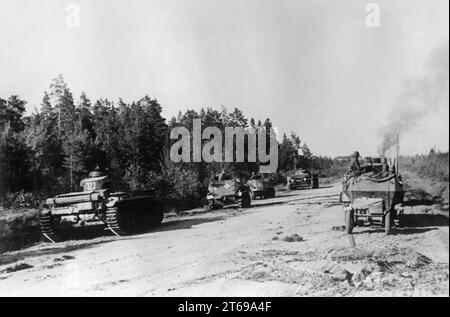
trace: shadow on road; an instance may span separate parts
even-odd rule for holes
[[[412,188],[405,191],[404,198],[404,205],[407,206],[417,206],[422,205],[429,206],[442,203],[442,198],[437,196],[434,196],[421,189],[416,189]]]
[[[420,227],[418,228],[437,226],[449,226],[449,218],[442,215],[424,214],[409,214],[403,215],[402,220],[403,226],[408,227]]]
[[[56,255],[64,253],[67,253],[78,250],[91,248],[97,245],[102,244],[113,241],[114,240],[104,240],[100,241],[89,241],[70,245],[66,242],[59,243],[53,244],[47,244],[42,247],[36,248],[32,247],[21,251],[16,251],[10,254],[3,254],[1,257],[0,265],[8,264],[16,262],[21,260],[27,258],[46,255]]]
[[[59,236],[63,242],[55,243],[43,243],[19,251],[14,251],[10,254],[2,254],[0,260],[0,265],[16,262],[22,259],[36,256],[51,255],[55,255],[63,253],[75,251],[81,249],[88,249],[103,244],[118,241],[141,239],[144,234],[168,231],[174,230],[189,229],[193,226],[205,223],[224,220],[227,218],[220,216],[216,217],[189,219],[171,220],[164,222],[158,227],[154,229],[126,236],[117,237],[108,230],[75,230],[66,232]]]
[[[397,228],[390,234],[393,235],[401,235],[418,234],[436,230],[438,229],[434,227],[423,228],[411,227],[405,227],[403,228]]]
[[[258,208],[263,207],[274,206],[286,204],[286,202],[284,201],[258,201],[258,203],[254,205],[252,205],[249,209],[249,210]]]
[[[227,219],[226,218],[222,216],[216,216],[218,217],[205,218],[185,219],[175,220],[164,222],[157,228],[156,228],[150,232],[161,232],[174,230],[189,229],[193,226],[205,223],[214,222],[219,221]]]
[[[163,223],[157,227],[147,230],[120,237],[119,240],[126,240],[139,239],[142,235],[150,233],[185,229],[189,229],[193,226],[205,223],[218,221],[225,220],[225,217],[219,216],[214,217],[206,218],[183,219],[171,220],[163,221]],[[116,237],[108,230],[94,230],[90,231],[84,231],[86,232],[75,231],[67,233],[63,236],[65,240],[84,240],[100,238],[105,238],[99,243],[113,241],[116,239],[110,239]]]
[[[405,227],[401,228],[396,228],[392,231],[390,235],[405,235],[423,233],[430,231],[437,230],[437,228],[435,227],[422,228],[412,227]],[[355,232],[351,233],[354,235],[369,234],[379,233],[383,233],[385,232],[384,228],[374,228],[366,227],[365,230]]]

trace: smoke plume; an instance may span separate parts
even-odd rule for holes
[[[448,43],[432,51],[420,75],[409,79],[405,81],[403,89],[395,105],[395,108],[388,118],[388,122],[380,131],[382,137],[382,141],[379,147],[379,154],[383,155],[396,145],[397,135],[404,136],[420,121],[426,118],[429,114],[434,113],[444,107],[449,107],[449,103],[448,99],[449,93],[449,44]]]

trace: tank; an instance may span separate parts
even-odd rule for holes
[[[380,225],[384,226],[386,234],[390,234],[394,225],[400,226],[401,218],[403,211],[403,195],[404,197],[403,183],[400,176],[393,172],[386,176],[379,174],[372,173],[374,172],[355,176],[346,175],[342,184],[341,201],[344,208],[347,233],[352,233],[353,227],[364,225]]]
[[[44,239],[53,242],[60,240],[63,233],[70,229],[80,229],[90,227],[101,227],[108,230],[119,236],[137,233],[146,231],[161,224],[164,216],[164,204],[162,200],[154,196],[151,191],[109,192],[110,178],[97,171],[90,173],[88,178],[82,180],[80,184],[84,191],[64,194],[49,198],[41,205],[40,216],[40,222],[41,232]]]

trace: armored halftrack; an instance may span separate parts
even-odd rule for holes
[[[309,170],[303,169],[297,171],[294,175],[288,178],[287,183],[288,181],[288,186],[290,190],[301,189],[308,189],[318,188],[319,186],[318,174],[312,174]]]
[[[252,175],[247,182],[247,184],[249,187],[252,199],[256,199],[257,197],[264,198],[272,198],[276,196],[275,183],[270,177],[266,177],[262,174],[258,174],[256,175]]]
[[[403,211],[403,197],[404,195],[403,184],[400,176],[392,170],[390,174],[384,174],[376,169],[368,173],[357,175],[346,175],[342,185],[341,200],[345,213],[345,220],[347,233],[352,233],[354,226],[367,225],[380,225],[384,226],[386,234],[390,234],[395,224],[400,225]]]
[[[226,173],[219,173],[212,178],[210,182],[208,187],[208,191],[206,199],[207,200],[209,209],[215,209],[231,204],[239,204],[243,208],[247,208],[251,206],[251,195],[250,190],[248,185],[241,181],[241,180]]]

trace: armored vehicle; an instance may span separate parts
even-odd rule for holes
[[[300,189],[309,188],[311,189],[319,187],[318,176],[317,174],[312,174],[309,170],[303,169],[297,171],[294,175],[288,178],[288,186],[290,190],[296,189]]]
[[[392,168],[389,175],[377,174],[347,175],[344,177],[343,186],[341,194],[341,200],[345,213],[345,220],[347,233],[352,233],[354,226],[369,225],[380,225],[384,226],[386,234],[390,234],[395,223],[400,226],[403,210],[403,199],[404,193],[401,178]]]
[[[80,184],[84,191],[64,194],[49,198],[42,204],[40,212],[40,222],[41,232],[44,238],[52,242],[60,240],[61,234],[70,229],[91,227],[96,226],[105,228],[117,235],[124,235],[142,232],[161,224],[164,216],[164,206],[163,201],[157,198],[149,191],[117,192],[111,193],[109,189],[110,183],[109,177],[98,170],[90,173],[88,178],[82,180]]]
[[[273,181],[270,177],[265,177],[261,174],[256,174],[258,175],[252,175],[248,181],[247,180],[247,184],[249,187],[252,199],[256,199],[257,197],[264,198],[270,198],[275,197],[276,193],[275,189],[275,185]]]
[[[209,209],[211,210],[223,207],[223,206],[231,204],[239,204],[243,208],[247,208],[251,206],[251,195],[250,191],[249,186],[236,177],[233,177],[229,174],[223,172],[214,176],[210,182],[206,199],[207,199]]]

